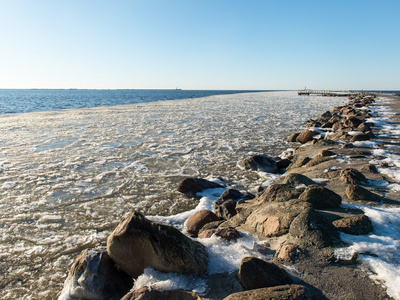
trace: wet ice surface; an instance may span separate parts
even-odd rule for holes
[[[61,290],[71,263],[82,249],[105,246],[107,237],[126,212],[137,209],[147,215],[168,216],[195,208],[199,202],[184,197],[175,191],[179,181],[187,176],[221,176],[230,186],[253,190],[261,183],[269,179],[255,173],[242,171],[236,167],[237,161],[246,157],[250,152],[276,155],[289,146],[284,141],[289,134],[300,129],[309,117],[316,117],[333,106],[344,104],[347,100],[343,98],[312,97],[308,96],[300,97],[294,92],[271,92],[213,96],[200,99],[165,101],[133,105],[68,110],[53,112],[19,114],[0,117],[0,209],[1,219],[0,254],[0,298],[5,299],[38,299],[55,298]]]

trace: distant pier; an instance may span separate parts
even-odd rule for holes
[[[342,91],[324,90],[312,90],[306,89],[298,92],[298,95],[317,95],[321,96],[340,97],[345,97],[354,96],[360,94],[359,92],[346,91]]]

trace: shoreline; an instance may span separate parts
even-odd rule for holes
[[[300,237],[296,258],[285,259],[279,258],[282,247],[272,248],[272,240],[270,237],[268,246],[264,247],[264,250],[276,251],[275,256],[271,261],[280,266],[286,266],[286,270],[292,270],[291,275],[298,278],[292,283],[305,286],[309,294],[306,299],[339,299],[379,299],[390,299],[382,287],[376,284],[368,278],[366,273],[359,268],[359,264],[354,260],[335,261],[332,255],[335,244],[329,246],[303,245]],[[302,174],[311,179],[324,179],[316,182],[322,186],[340,195],[342,199],[350,200],[346,197],[346,183],[340,181],[338,171],[351,167],[356,169],[368,164],[371,159],[371,148],[355,147],[357,148],[343,147],[345,144],[341,142],[325,143],[323,138],[320,142],[312,142],[295,150],[298,160],[303,162],[305,157],[309,157],[311,162],[320,156],[321,151],[333,151],[337,158],[324,160],[314,165],[304,165],[292,167],[280,178],[279,183],[289,174]],[[260,190],[255,199],[242,201],[237,207],[238,214],[216,227],[235,227],[240,230],[256,233],[257,227],[250,228],[243,220],[243,214],[248,214],[246,218],[261,205],[270,206],[271,202],[261,201],[261,196],[265,191]],[[349,215],[359,215],[364,214],[359,211],[355,213],[347,208],[342,207],[330,209],[315,209],[332,221],[340,219]],[[400,201],[399,195],[388,192],[382,199],[383,206],[399,205]],[[369,180],[378,180],[394,181],[378,173],[368,172],[366,175]],[[222,299],[221,291],[213,293],[211,284],[211,291],[204,296],[211,299]],[[380,205],[372,201],[354,200],[349,203],[362,204],[371,204],[375,206]],[[396,103],[396,114],[400,108],[400,98],[393,96]],[[280,247],[285,239],[284,235],[280,235],[276,237]],[[229,279],[235,282],[235,287],[229,294],[237,289],[237,279],[232,279],[230,274]],[[368,190],[381,192],[381,187],[375,189],[368,186]],[[378,133],[378,128],[372,127],[374,132]],[[338,163],[337,157],[342,157]],[[333,173],[329,177],[330,169]],[[228,299],[242,299],[232,297]]]

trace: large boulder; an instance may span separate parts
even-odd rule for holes
[[[300,213],[311,206],[311,204],[307,202],[296,199],[283,202],[277,202],[265,203],[251,212],[245,220],[245,225],[251,230],[256,232],[260,235],[266,237],[277,237],[288,233],[292,222]]]
[[[292,134],[288,137],[286,141],[289,142],[295,142],[297,141],[297,137],[298,137],[300,133],[294,133]]]
[[[66,280],[62,291],[59,300],[88,299],[112,299],[119,300],[133,287],[133,279],[124,272],[118,269],[105,250],[95,249],[87,249],[82,251],[73,264]]]
[[[301,193],[301,191],[300,191],[294,187],[290,186],[286,184],[281,184],[277,183],[272,185],[264,191],[263,192],[257,199],[260,202],[280,202],[289,201],[287,200],[298,198]]]
[[[178,230],[170,226],[154,223],[147,219],[140,213],[133,211],[118,225],[109,237],[107,241],[107,250],[110,256],[119,267],[132,277],[136,278],[142,274],[145,268],[150,267],[165,272],[173,272],[198,275],[207,271],[207,251],[203,245],[185,236]]]
[[[356,235],[363,235],[367,234],[372,231],[373,228],[370,219],[365,215],[361,214],[359,215],[351,216],[336,220],[332,223],[339,231],[349,234]]]
[[[343,199],[337,194],[331,190],[321,186],[313,185],[309,185],[305,190],[299,197],[300,200],[306,201],[312,204],[314,208],[319,209],[335,208],[339,208]]]
[[[130,291],[129,293],[124,296],[121,300],[200,300],[203,299],[194,293],[181,290],[170,290],[160,291],[148,288],[149,287],[142,287],[142,288],[135,290]]]
[[[302,174],[294,173],[293,173],[286,175],[287,176],[283,179],[283,183],[287,185],[295,188],[295,187],[303,184],[307,186],[315,183],[313,180]]]
[[[275,160],[272,158],[266,155],[254,155],[239,162],[238,165],[240,168],[248,170],[260,171],[268,173],[274,173],[278,171],[278,168]]]
[[[180,182],[177,189],[178,191],[187,195],[191,197],[197,197],[197,193],[202,191],[206,189],[215,188],[224,188],[220,184],[200,178],[186,178]]]
[[[240,281],[247,290],[268,287],[283,285],[292,283],[290,276],[282,269],[273,263],[264,261],[264,260],[253,257],[244,257],[241,262],[238,273]]]
[[[318,135],[318,132],[314,131],[312,131],[307,129],[305,130],[299,134],[296,140],[298,142],[304,144],[312,140],[315,135]]]
[[[290,226],[289,232],[290,240],[294,241],[297,245],[305,247],[314,246],[318,248],[324,248],[322,247],[332,246],[335,242],[339,241],[339,236],[338,232],[333,225],[316,211],[312,208],[306,208],[293,220]]]
[[[209,210],[201,210],[196,212],[190,217],[189,217],[185,224],[186,229],[189,234],[195,238],[198,234],[199,230],[206,224],[212,222],[221,220],[219,218],[219,217]]]

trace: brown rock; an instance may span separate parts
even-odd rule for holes
[[[260,171],[270,173],[275,173],[278,169],[276,163],[276,161],[270,157],[265,155],[255,155],[238,162],[238,166],[244,169],[249,170]]]
[[[236,240],[241,237],[240,233],[235,228],[231,227],[225,227],[223,228],[211,229],[203,231],[198,237],[201,238],[208,238],[212,236],[213,234],[219,237],[224,240],[229,241]]]
[[[362,182],[366,183],[367,182],[367,178],[360,172],[355,169],[351,168],[346,168],[348,169],[345,169],[340,172],[340,180],[348,184],[359,184]]]
[[[277,202],[265,203],[259,207],[253,210],[245,220],[245,225],[259,234],[265,237],[281,236],[289,232],[289,229],[292,222],[300,213],[311,206],[311,204],[307,202],[296,199],[283,202]]]
[[[314,208],[319,209],[336,208],[340,207],[342,200],[340,196],[331,190],[327,189],[327,188],[315,185],[309,185],[303,193],[299,197],[300,200],[306,201],[312,204]]]
[[[312,208],[305,208],[292,222],[289,231],[290,239],[301,247],[306,247],[315,246],[318,248],[322,248],[333,245],[339,241],[339,236],[338,232],[335,228],[331,223],[331,222],[323,217],[316,211]]]
[[[373,193],[366,189],[358,185],[356,185],[350,184],[346,189],[346,193],[347,197],[351,200],[360,200],[367,201],[380,202],[380,201],[382,197],[378,195]]]
[[[311,167],[319,164],[333,159],[333,157],[329,157],[317,156],[317,157],[309,161],[305,166],[306,167]]]
[[[266,202],[282,202],[287,201],[291,199],[298,198],[301,193],[301,192],[293,187],[290,186],[285,184],[273,184],[261,194],[258,198],[259,201]]]
[[[297,136],[298,138],[299,133],[294,133],[292,134],[288,137],[286,141],[289,142],[296,142],[297,140]]]
[[[196,237],[200,229],[207,223],[221,220],[214,213],[208,210],[200,210],[193,214],[186,222],[186,229],[188,233],[195,237]]]
[[[326,157],[328,157],[336,155],[336,153],[330,150],[324,149],[325,150],[321,150],[321,153],[320,151],[319,156]]]
[[[263,260],[253,257],[244,257],[241,262],[239,269],[239,278],[241,282],[246,289],[253,289],[276,286],[288,284],[292,283],[290,276],[282,269],[273,263],[267,262]]]
[[[298,247],[296,245],[292,244],[286,244],[282,246],[276,254],[276,258],[284,260],[289,261],[294,259],[298,251]]]
[[[293,188],[294,188],[302,184],[306,185],[306,186],[310,185],[315,184],[315,182],[306,176],[302,174],[294,173],[289,173],[291,174],[287,174],[283,180],[283,183]]]
[[[312,140],[315,135],[318,135],[318,132],[314,131],[312,131],[307,129],[300,133],[296,140],[298,142],[303,144],[308,142]]]
[[[232,294],[224,299],[225,300],[276,300],[309,300],[313,299],[309,294],[304,286],[300,285],[283,285],[285,286],[280,286],[265,288],[255,289],[247,291],[240,292]]]
[[[207,259],[207,251],[203,245],[185,236],[178,230],[172,227],[151,222],[139,213],[134,211],[128,215],[115,229],[109,237],[107,241],[107,251],[112,259],[119,267],[132,277],[136,278],[141,275],[146,267],[150,267],[165,272],[173,272],[198,275],[207,271],[208,260]]]
[[[223,188],[220,184],[206,180],[207,179],[197,178],[186,178],[180,182],[177,189],[178,191],[187,195],[191,197],[196,197],[198,192],[200,192],[206,189],[215,188]]]
[[[348,234],[359,235],[363,235],[367,234],[372,231],[372,224],[370,220],[367,216],[361,214],[359,215],[344,218],[337,220],[336,220],[332,223],[338,230]]]
[[[374,173],[375,174],[379,173],[375,165],[369,164],[367,164],[362,167],[361,166],[361,171],[366,172]]]
[[[129,292],[133,285],[133,279],[123,271],[119,271],[115,264],[111,259],[105,250],[93,249],[87,249],[82,251],[73,264],[64,285],[64,288],[61,294],[64,299],[96,299],[103,300],[110,299],[119,299]]]
[[[362,133],[360,134],[354,135],[350,140],[350,142],[362,141],[366,141],[370,139],[370,136],[368,134]]]
[[[347,127],[351,127],[356,128],[362,123],[362,120],[356,117],[348,117],[348,119],[344,121],[344,125]]]
[[[147,287],[143,287],[136,290],[131,291],[120,300],[201,300],[202,298],[192,292],[190,292],[179,290],[160,291],[151,289]]]

